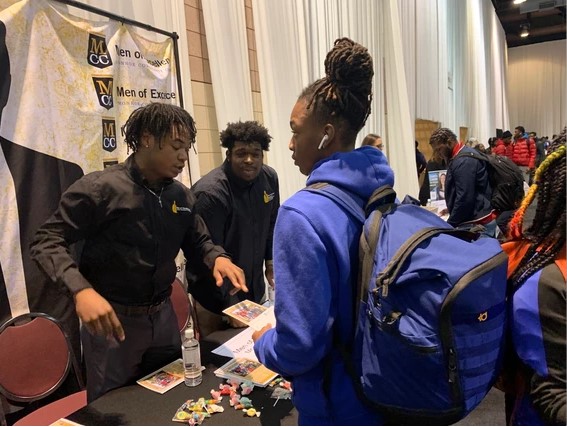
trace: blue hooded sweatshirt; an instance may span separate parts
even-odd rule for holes
[[[334,328],[338,331],[341,342],[349,345],[354,336],[353,315],[353,295],[358,273],[358,246],[362,225],[335,202],[323,195],[299,190],[280,207],[274,233],[275,306],[276,327],[266,332],[255,344],[254,349],[259,360],[267,367],[279,373],[293,382],[293,403],[299,412],[299,425],[376,425],[381,423],[380,417],[364,406],[357,398],[351,380],[346,372],[338,350],[332,346]],[[322,182],[330,183],[359,198],[366,203],[373,191],[382,185],[394,183],[394,176],[383,153],[373,147],[365,146],[353,151],[337,153],[317,163],[307,181],[307,185]],[[330,382],[326,392],[323,386],[325,366],[330,362]]]

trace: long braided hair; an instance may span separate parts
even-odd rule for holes
[[[150,103],[150,104],[140,107],[133,111],[127,120],[122,129],[128,149],[137,152],[143,131],[147,131],[159,141],[160,149],[162,139],[172,131],[172,127],[177,127],[179,131],[187,132],[192,146],[195,142],[196,129],[194,120],[189,113],[182,108],[174,105],[161,103]]]
[[[514,240],[523,239],[530,242],[529,249],[510,278],[511,283],[516,287],[522,284],[533,274],[547,265],[553,263],[557,255],[565,244],[566,240],[565,230],[566,226],[566,128],[551,144],[549,149],[550,153],[535,172],[534,182],[511,221],[509,227],[509,237]],[[523,222],[526,210],[536,197],[537,195],[537,206],[534,219],[529,228],[522,230]]]
[[[326,76],[316,81],[304,89],[298,99],[307,99],[307,108],[312,109],[314,116],[322,120],[333,118],[342,126],[347,135],[354,138],[364,125],[371,111],[373,66],[372,58],[365,47],[347,38],[339,38],[334,42],[334,46],[328,53],[324,62]]]

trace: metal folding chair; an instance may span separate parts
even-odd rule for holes
[[[38,409],[19,420],[15,425],[47,425],[74,412],[87,404],[86,394],[78,363],[67,335],[57,320],[45,313],[29,313],[12,318],[0,326],[0,393],[6,401],[31,403],[49,396],[61,386],[72,370],[82,391],[73,394]],[[0,420],[5,421],[3,412]]]

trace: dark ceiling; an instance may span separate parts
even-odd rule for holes
[[[506,34],[508,48],[562,39],[566,39],[566,0],[528,0],[521,4],[514,4],[514,0],[492,0],[494,7]],[[519,35],[524,24],[529,25],[529,36],[523,38]]]

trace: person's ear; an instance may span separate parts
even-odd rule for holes
[[[141,135],[141,145],[145,148],[150,148],[151,145],[153,147],[154,138],[152,138],[152,135],[147,131],[143,131]]]
[[[324,126],[323,133],[324,131],[324,133],[320,142],[318,146],[318,150],[321,150],[329,146],[333,142],[335,135],[335,129],[333,125],[329,123]]]
[[[231,150],[229,149],[227,149],[226,152],[225,151],[227,161],[230,162],[231,152]]]

